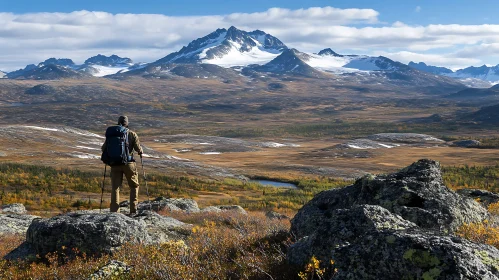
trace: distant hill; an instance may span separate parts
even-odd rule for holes
[[[421,71],[425,71],[426,72],[435,74],[440,75],[450,74],[454,72],[450,69],[443,67],[432,66],[428,65],[423,62],[416,63],[411,61],[408,65],[409,66]]]
[[[49,64],[51,65],[44,65],[40,67],[37,67],[26,70],[13,72],[8,74],[8,77],[12,79],[21,79],[44,80],[53,80],[69,78],[73,78],[79,79],[87,77],[90,77],[90,75],[83,73],[61,65]]]
[[[449,98],[462,99],[487,98],[485,97],[499,97],[499,84],[489,88],[468,88],[448,96]]]

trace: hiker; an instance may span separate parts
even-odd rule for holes
[[[128,129],[128,116],[120,116],[118,120],[118,126],[112,126],[107,128],[106,133],[106,140],[102,147],[102,161],[111,166],[111,182],[112,186],[110,212],[119,212],[119,193],[122,183],[124,174],[128,182],[130,189],[130,215],[136,214],[137,209],[139,186],[139,181],[136,163],[133,154],[135,150],[142,159],[143,151],[139,141],[138,135],[134,132]]]

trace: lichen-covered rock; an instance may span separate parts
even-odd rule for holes
[[[128,265],[122,262],[114,260],[111,260],[104,266],[100,268],[94,273],[88,277],[88,280],[94,280],[115,279],[120,279],[125,275],[129,273],[131,269]]]
[[[337,189],[333,189],[319,193],[296,214],[292,221],[291,232],[299,238],[312,234],[319,225],[330,218],[332,211],[339,209],[348,209],[356,205],[368,204],[381,206],[393,213],[399,215],[405,219],[414,223],[423,228],[452,232],[463,223],[480,222],[489,217],[487,210],[473,200],[459,195],[448,188],[443,183],[439,163],[431,160],[421,160],[396,173],[378,176],[368,175],[356,181],[353,185]]]
[[[146,224],[146,228],[150,237],[153,243],[165,243],[174,240],[182,240],[187,238],[192,232],[192,225],[184,223],[175,219],[170,217],[162,216],[156,213],[147,211],[142,211],[132,218],[138,221],[142,221]]]
[[[484,190],[474,189],[461,189],[456,191],[459,194],[472,199],[480,203],[486,207],[491,204],[499,202],[499,195],[495,193]]]
[[[463,223],[480,222],[488,217],[488,211],[472,199],[458,195],[443,185],[438,163],[430,160],[421,160],[394,174],[379,176],[366,176],[358,180],[354,185],[343,188],[326,191],[319,194],[302,208],[292,220],[292,232],[299,240],[288,249],[288,262],[304,267],[313,255],[327,265],[333,259],[337,270],[332,279],[499,279],[499,250],[491,246],[476,244],[452,235],[452,231]]]
[[[312,234],[301,239],[290,247],[288,256],[288,260],[292,263],[303,265],[314,255],[327,263],[331,258],[333,249],[346,246],[357,241],[365,237],[365,233],[374,233],[386,230],[403,230],[418,227],[413,223],[405,220],[399,216],[391,214],[388,210],[380,206],[368,205],[359,205],[349,209],[336,209],[330,212],[329,217],[324,220],[315,230]]]
[[[19,203],[13,203],[15,204],[10,204],[1,206],[0,211],[0,213],[5,213],[22,214],[26,214],[27,212],[27,211],[24,205]]]
[[[454,236],[442,236],[433,231],[421,228],[379,206],[367,205],[362,205],[347,209],[338,209],[331,212],[332,216],[318,227],[314,233],[301,239],[290,247],[288,253],[288,261],[293,264],[304,266],[313,255],[326,264],[334,259],[337,272],[332,279],[465,279],[499,279],[499,250],[491,246],[476,244]]]
[[[147,201],[140,202],[137,207],[139,211],[144,210],[161,211],[165,210],[170,211],[184,211],[190,213],[195,213],[200,211],[199,207],[196,201],[192,199],[180,198],[171,198],[159,197],[154,200],[149,202]]]
[[[186,237],[190,232],[191,226],[171,218],[161,216],[153,212],[142,212],[132,218],[118,213],[111,213],[101,214],[88,211],[81,211],[61,215],[48,219],[38,219],[33,221],[27,232],[27,242],[33,247],[37,254],[42,256],[48,253],[59,251],[63,248],[71,249],[76,248],[81,252],[90,255],[99,255],[103,253],[111,253],[116,249],[127,243],[136,243],[147,244],[160,243]]]
[[[265,214],[268,219],[275,220],[288,220],[291,219],[287,216],[283,214],[272,211],[269,211]]]
[[[0,214],[0,235],[9,234],[20,234],[24,235],[29,227],[33,220],[41,217],[31,215],[9,214]]]
[[[239,213],[237,214],[247,215],[247,211],[239,205],[221,205],[219,206],[210,206],[202,209],[201,211],[204,212],[210,212],[215,213],[228,212]]]

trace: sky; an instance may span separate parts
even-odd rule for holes
[[[334,1],[330,0],[278,0],[274,1],[254,0],[249,1],[195,0],[172,1],[158,0],[127,1],[103,0],[70,1],[54,0],[34,1],[20,0],[0,0],[0,70],[13,71],[31,63],[36,64],[50,57],[72,58],[77,64],[96,54],[128,56],[137,62],[152,62],[179,49],[193,40],[206,35],[219,28],[227,28],[233,25],[247,31],[259,29],[277,37],[287,45],[305,52],[317,52],[325,48],[331,48],[339,53],[352,54],[382,55],[404,63],[414,61],[457,69],[470,66],[499,65],[499,0],[432,0],[380,0],[376,1],[366,0]]]

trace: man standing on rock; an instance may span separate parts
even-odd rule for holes
[[[119,212],[119,192],[122,185],[124,173],[130,188],[130,215],[136,214],[137,209],[139,186],[139,182],[137,168],[133,154],[135,150],[142,159],[143,150],[140,144],[138,136],[136,133],[128,129],[128,116],[120,116],[118,122],[118,126],[112,126],[107,128],[106,133],[106,140],[102,147],[102,161],[111,166],[111,182],[112,186],[110,212]]]

